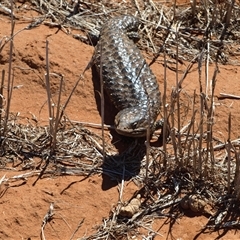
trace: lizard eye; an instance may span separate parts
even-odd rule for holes
[[[137,125],[137,122],[135,122],[131,124],[132,129],[136,129]]]

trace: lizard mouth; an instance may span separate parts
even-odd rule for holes
[[[132,129],[120,129],[116,127],[115,129],[118,134],[129,137],[145,137],[146,135],[146,129],[144,128]]]

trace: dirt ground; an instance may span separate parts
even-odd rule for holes
[[[0,197],[0,210],[1,214],[0,231],[0,239],[40,239],[42,221],[52,203],[54,203],[54,216],[52,221],[47,224],[44,231],[46,239],[70,239],[79,224],[83,222],[73,239],[88,236],[96,230],[96,226],[101,224],[103,219],[107,217],[112,208],[118,201],[118,186],[108,178],[107,186],[103,186],[103,175],[96,175],[84,180],[83,177],[75,176],[41,179],[33,187],[34,177],[29,179],[20,186],[12,186],[6,190],[5,194]],[[46,60],[46,38],[49,42],[50,72],[64,75],[64,97],[67,97],[79,76],[84,70],[91,58],[94,49],[60,30],[42,25],[31,30],[25,30],[14,37],[14,50],[13,65],[15,78],[13,95],[10,112],[18,114],[21,121],[31,121],[33,114],[37,119],[37,125],[48,125],[47,98],[44,79]],[[214,133],[222,139],[226,138],[227,129],[228,113],[232,112],[232,139],[239,137],[238,131],[240,127],[240,100],[218,100],[217,96],[222,92],[231,94],[240,95],[240,86],[239,82],[240,66],[234,66],[220,65],[215,94],[216,108]],[[154,221],[152,228],[160,234],[154,239],[174,239],[178,240],[199,239],[240,239],[240,232],[235,230],[210,232],[200,232],[208,220],[205,216],[184,216],[172,226],[163,218]],[[92,73],[89,69],[84,75],[84,79],[77,88],[66,110],[67,118],[77,121],[101,124],[101,119],[96,104],[94,89],[92,79]],[[198,86],[198,72],[195,68],[184,81],[183,89],[191,95]],[[0,39],[10,35],[11,26],[9,17],[0,12]],[[4,69],[8,72],[9,50],[8,44],[0,54],[0,72]],[[163,65],[159,62],[153,64],[152,68],[158,80],[161,92],[163,89]],[[123,199],[128,200],[138,188],[131,180],[125,183]],[[16,21],[15,32],[29,25],[27,18],[35,16],[35,12],[25,11],[25,18]],[[167,73],[168,87],[168,93],[175,84],[176,73],[168,69]],[[24,173],[24,171],[20,172],[1,170],[0,179],[4,176],[8,177]],[[52,77],[51,89],[57,93],[59,79]],[[101,130],[90,129],[99,134]],[[210,77],[213,71],[213,67],[210,68]],[[139,235],[136,239],[143,239]],[[186,64],[182,68],[186,68]]]

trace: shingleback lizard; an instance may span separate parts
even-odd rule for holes
[[[146,136],[146,130],[149,125],[151,133],[153,132],[156,119],[160,111],[160,93],[158,84],[156,78],[136,45],[131,37],[137,34],[139,23],[138,19],[129,15],[124,15],[113,18],[102,27],[99,40],[96,46],[92,61],[100,75],[100,64],[102,64],[102,76],[104,89],[119,112],[115,117],[115,129],[119,134],[132,137],[141,137]]]

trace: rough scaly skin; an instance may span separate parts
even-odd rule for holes
[[[115,118],[115,127],[117,132],[122,135],[133,137],[141,137],[146,136],[146,130],[149,125],[151,132],[153,131],[155,122],[160,110],[160,92],[156,78],[137,47],[129,37],[133,33],[137,34],[137,31],[139,23],[137,19],[132,16],[125,15],[123,16],[115,17],[109,21],[102,27],[99,39],[92,61],[100,75],[100,62],[102,62],[102,76],[104,87],[114,105],[119,111]]]

